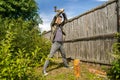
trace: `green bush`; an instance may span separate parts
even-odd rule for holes
[[[113,65],[108,72],[108,77],[112,80],[120,80],[120,59],[119,59],[115,61],[111,64]]]
[[[120,43],[118,42],[119,43],[114,43],[113,48],[113,55],[115,59],[112,63],[112,67],[108,70],[107,74],[110,79],[113,80],[120,80]],[[119,39],[120,38],[120,34],[117,34],[117,38]]]
[[[6,0],[1,0],[0,9],[0,48],[0,80],[40,80],[39,77],[34,74],[35,73],[33,68],[37,66],[41,66],[43,63],[46,57],[49,52],[50,46],[50,41],[42,37],[40,30],[38,26],[39,23],[42,23],[42,21],[37,11],[38,9],[37,5],[35,1],[36,0],[10,0],[4,1]]]
[[[4,19],[0,18],[1,19],[0,24],[0,35],[1,33],[0,40],[0,80],[36,80],[40,77],[35,76],[34,73],[33,68],[37,66],[41,66],[43,63],[46,57],[49,52],[50,46],[50,41],[46,40],[48,39],[43,38],[37,27],[34,28],[30,30],[29,27],[30,25],[31,27],[31,21],[23,21],[22,18],[16,19],[7,19],[9,18]]]

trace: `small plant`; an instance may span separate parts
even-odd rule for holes
[[[116,43],[114,43],[113,48],[113,55],[115,59],[112,63],[112,67],[108,70],[107,74],[110,79],[113,80],[120,80],[120,42]],[[120,34],[117,34],[117,38],[120,39]]]

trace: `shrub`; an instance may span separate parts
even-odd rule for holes
[[[11,19],[5,18],[7,19],[1,19],[0,26],[0,32],[1,36],[0,37],[0,80],[35,80],[40,77],[35,77],[33,69],[34,67],[42,65],[46,57],[49,52],[50,46],[50,42],[46,39],[43,38],[37,28],[37,27],[30,30],[30,29],[27,27],[31,25],[31,22],[29,21],[24,21],[20,18],[16,20],[15,19]]]
[[[119,43],[114,43],[113,48],[113,55],[115,59],[112,63],[112,67],[108,70],[107,74],[110,79],[113,80],[120,80],[120,43],[118,42]],[[119,39],[120,38],[120,34],[117,34],[117,38]]]

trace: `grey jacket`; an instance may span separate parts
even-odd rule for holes
[[[67,22],[67,17],[65,13],[61,13],[62,12],[58,13],[59,14],[55,15],[51,23],[51,34],[50,38],[53,43],[54,41],[52,40],[54,40],[58,27],[58,26],[62,26],[60,27],[64,36],[66,35],[63,29],[64,24]],[[58,24],[55,23],[56,19],[60,14],[62,14],[63,18],[64,18],[62,23],[58,25]]]

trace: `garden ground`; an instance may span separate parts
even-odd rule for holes
[[[80,62],[80,75],[79,79],[76,79],[75,75],[74,74],[74,69],[71,69],[65,68],[62,62],[61,58],[57,58],[57,60],[55,57],[54,62],[53,60],[47,69],[48,74],[49,73],[47,76],[43,76],[42,73],[42,67],[39,67],[35,68],[36,75],[41,77],[40,80],[109,80],[106,75],[106,71],[108,68],[108,66],[100,65],[102,66],[98,65],[87,63]],[[70,66],[73,66],[73,60],[72,60],[69,62]]]

